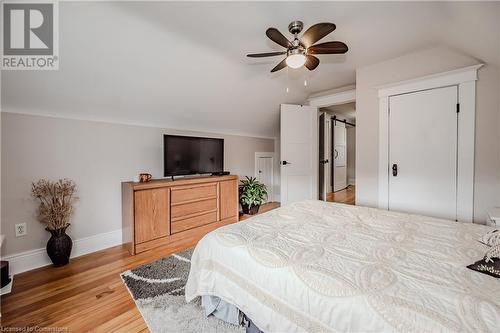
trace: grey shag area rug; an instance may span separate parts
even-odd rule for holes
[[[189,303],[185,302],[184,289],[189,273],[192,249],[184,252],[167,257],[135,269],[129,270],[121,274],[122,279],[128,289],[151,332],[197,332],[225,332],[229,333],[238,332],[245,332],[245,329],[222,321],[212,316],[206,317],[199,298]]]

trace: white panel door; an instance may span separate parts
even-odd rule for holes
[[[280,112],[281,178],[281,204],[284,205],[301,200],[318,198],[318,111],[316,107],[295,105],[282,104]]]
[[[324,149],[325,153],[325,178],[326,192],[329,193],[333,191],[332,183],[333,185],[332,178],[332,169],[333,165],[332,150],[333,152],[332,145],[332,121],[330,117],[326,117],[325,126],[325,145]]]
[[[334,182],[334,192],[347,188],[347,173],[346,138],[346,131],[345,124],[340,122],[334,121]]]
[[[258,181],[266,186],[268,194],[268,197],[267,201],[273,201],[273,192],[272,194],[273,186],[273,157],[259,157],[257,161],[257,177]]]
[[[456,219],[457,159],[457,115],[456,108],[458,97],[457,86],[448,87],[429,90],[389,97],[389,162],[388,166],[389,178],[389,209],[391,210],[422,214],[441,218]]]

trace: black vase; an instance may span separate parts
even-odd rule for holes
[[[46,248],[48,255],[53,263],[54,267],[59,267],[68,264],[72,248],[72,239],[65,233],[67,226],[66,227],[54,230],[45,229],[51,233],[51,237],[48,242]]]
[[[244,214],[254,215],[257,214],[259,209],[260,205],[253,205],[249,207],[245,205],[242,205],[242,209]]]

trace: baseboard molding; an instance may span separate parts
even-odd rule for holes
[[[104,249],[122,244],[122,230],[118,229],[113,231],[99,234],[75,240],[73,240],[73,246],[71,258],[77,257]],[[9,261],[10,274],[13,275],[52,264],[48,256],[45,248],[40,248],[3,257],[1,259]]]
[[[348,178],[348,185],[352,185],[355,186],[355,179],[354,178],[350,178],[349,180]]]

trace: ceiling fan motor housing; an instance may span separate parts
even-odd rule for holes
[[[295,48],[288,49],[287,52],[287,56],[298,54],[304,54],[305,52],[305,50],[301,47],[293,47]]]

